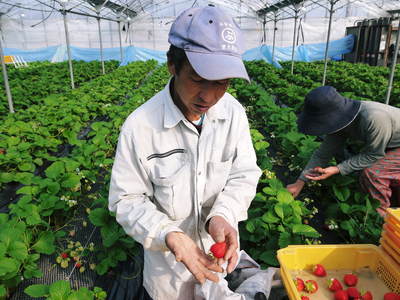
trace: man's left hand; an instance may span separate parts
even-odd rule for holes
[[[326,168],[316,167],[312,170],[315,173],[312,175],[307,175],[307,173],[306,172],[305,177],[311,180],[317,180],[315,181],[327,179],[333,175],[337,174],[340,172],[338,167],[336,166],[331,166]]]
[[[210,219],[208,229],[209,234],[210,234],[216,243],[225,242],[227,246],[227,249],[224,258],[218,259],[218,264],[221,265],[228,260],[227,273],[231,273],[234,269],[236,265],[238,260],[237,249],[238,247],[237,232],[223,217],[215,216]]]

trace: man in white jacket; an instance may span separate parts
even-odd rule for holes
[[[227,272],[232,272],[237,263],[239,247],[238,236],[238,222],[246,219],[248,208],[255,194],[260,172],[257,166],[245,110],[236,99],[226,92],[231,77],[249,79],[241,58],[241,36],[237,24],[219,8],[208,6],[201,8],[192,8],[185,11],[176,19],[169,33],[168,67],[172,77],[164,89],[133,112],[124,123],[121,130],[110,184],[109,209],[115,213],[118,222],[130,236],[143,245],[144,251],[143,284],[149,296],[154,300],[193,299],[195,282],[205,283],[206,279],[217,282],[219,277],[213,272],[222,272],[221,263],[228,261]],[[214,242],[226,242],[227,248],[224,258],[217,262],[206,255]]]

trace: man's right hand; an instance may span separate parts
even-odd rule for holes
[[[180,232],[169,232],[166,237],[166,245],[176,257],[176,261],[182,262],[198,281],[202,284],[208,279],[214,282],[219,282],[218,276],[211,271],[219,272],[223,273],[223,269],[210,257],[203,252],[194,242],[191,238],[184,233]]]
[[[304,186],[305,182],[302,180],[298,179],[295,183],[287,185],[286,187],[289,192],[296,198],[299,194]]]

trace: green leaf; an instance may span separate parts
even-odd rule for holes
[[[60,280],[50,285],[49,292],[50,295],[52,300],[66,300],[68,296],[71,292],[70,284],[68,281]]]
[[[260,259],[264,262],[268,264],[268,265],[277,266],[279,265],[279,263],[276,257],[276,251],[272,250],[266,250],[268,251],[264,251],[260,256]]]
[[[65,173],[64,163],[60,161],[55,161],[57,162],[52,163],[45,171],[46,176],[49,178],[55,179],[59,177],[63,174]]]
[[[29,214],[26,218],[26,221],[28,225],[36,225],[41,223],[42,221],[41,216],[39,212],[39,208],[35,205],[29,204],[31,205],[26,205],[26,210],[29,210]]]
[[[288,232],[283,232],[279,234],[279,246],[280,248],[284,248],[291,244],[291,234]]]
[[[92,223],[94,225],[100,227],[107,225],[107,224],[109,221],[110,215],[108,210],[101,208],[96,208],[90,212],[89,219]]]
[[[250,231],[248,232],[253,233],[255,230],[255,226],[253,221],[251,220],[250,220],[246,222],[246,226],[245,226],[247,231]]]
[[[116,224],[118,223],[112,223],[105,227],[102,227],[101,230],[101,234],[103,241],[103,245],[106,247],[110,247],[124,234],[121,234],[119,225]]]
[[[308,225],[302,224],[295,224],[294,226],[293,224],[292,230],[294,234],[301,234],[308,237],[316,237],[314,238],[320,237],[320,234],[312,227]]]
[[[10,258],[0,257],[0,277],[5,275],[9,273],[14,273],[18,272],[19,265],[14,259]]]
[[[28,254],[28,250],[26,246],[23,242],[17,241],[12,241],[9,247],[8,251],[11,257],[12,257],[22,262],[27,258]]]
[[[4,243],[0,243],[0,257],[6,256],[5,255],[7,251],[7,248],[5,244]]]
[[[11,173],[1,172],[0,175],[0,183],[8,183],[14,180],[15,175]]]
[[[292,195],[285,189],[283,190],[279,190],[277,196],[278,202],[280,203],[284,203],[288,204],[292,202],[294,199]]]
[[[262,220],[266,223],[271,224],[276,223],[280,221],[280,219],[275,216],[274,215],[272,211],[270,211],[266,212],[262,217]]]
[[[18,167],[19,170],[29,172],[27,171],[31,171],[31,172],[35,170],[35,165],[33,163],[25,162],[26,163],[19,164]]]
[[[80,185],[80,181],[81,177],[78,175],[73,173],[69,173],[62,183],[62,187],[69,188],[75,188]]]
[[[275,205],[274,208],[275,213],[282,219],[284,219],[284,211],[283,204],[279,203]]]
[[[52,232],[46,231],[48,232],[42,232],[39,238],[35,244],[32,247],[36,252],[49,255],[53,253],[54,253],[55,249],[54,241],[55,241],[54,233]]]
[[[82,287],[77,291],[71,292],[73,293],[68,296],[67,300],[90,300],[94,299],[94,293],[86,288],[87,287]]]
[[[7,291],[4,285],[0,285],[0,297],[5,297],[7,293]]]
[[[32,297],[46,297],[49,293],[49,286],[40,284],[34,284],[36,285],[31,285],[26,288],[25,288],[24,292],[28,295]]]
[[[274,195],[278,194],[276,193],[278,192],[270,187],[264,187],[266,188],[262,188],[264,189],[262,190],[265,194],[274,196]]]
[[[345,203],[340,203],[339,206],[343,213],[348,214],[349,214],[351,207],[349,204]]]
[[[4,213],[0,213],[0,225],[5,224],[8,220],[8,215]]]

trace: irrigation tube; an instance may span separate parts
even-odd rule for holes
[[[9,108],[10,113],[14,113],[13,102],[11,93],[9,85],[8,76],[6,66],[4,59],[3,47],[2,45],[1,36],[0,39],[0,48],[1,62],[2,70],[4,81],[5,88],[7,96]]]
[[[397,57],[399,49],[400,31],[400,15],[399,18],[399,23],[397,33],[395,49],[393,56],[393,58],[390,75],[389,78],[388,88],[387,90],[385,102],[387,104],[389,104],[389,101],[391,93],[394,75],[397,61]]]
[[[325,52],[324,63],[324,69],[323,76],[322,85],[325,85],[326,78],[327,64],[328,53],[330,38],[331,29],[333,12],[334,12],[333,8],[334,6],[334,2],[332,1],[330,1],[329,20],[328,30],[327,37]]]
[[[122,45],[121,30],[120,25],[120,21],[116,22],[118,23],[118,30],[119,36],[120,52],[120,59],[122,63],[123,60],[123,54]]]
[[[105,73],[105,69],[103,57],[103,50],[102,37],[101,32],[100,19],[101,18],[97,17],[98,27],[99,36],[100,48],[100,57],[102,68],[102,72],[104,76]],[[99,17],[99,12],[98,15]]]
[[[69,66],[71,82],[71,86],[73,90],[75,88],[74,79],[73,69],[71,55],[70,43],[69,36],[67,21],[66,16],[66,11],[64,10],[62,10],[63,17],[64,23],[65,34],[66,38],[67,50]]]

